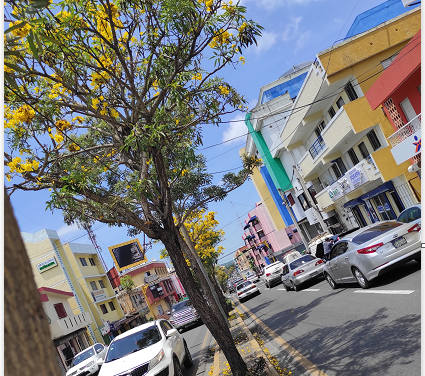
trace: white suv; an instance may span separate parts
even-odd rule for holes
[[[273,283],[282,281],[281,280],[281,276],[283,272],[283,268],[284,264],[282,262],[278,261],[273,263],[266,266],[263,270],[262,279],[264,282],[267,288],[270,288]]]
[[[107,349],[104,345],[98,343],[94,345],[77,354],[72,360],[71,364],[71,368],[67,371],[66,376],[84,376],[91,375],[97,373],[101,366],[106,355]]]
[[[140,375],[149,376],[156,376],[181,375],[180,369],[182,364],[187,368],[193,365],[192,358],[187,346],[186,342],[177,330],[166,320],[157,320],[134,328],[114,338],[110,345],[103,365],[98,376],[136,376]]]

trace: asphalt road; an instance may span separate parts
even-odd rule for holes
[[[197,375],[197,372],[200,360],[200,352],[206,336],[208,330],[206,326],[204,324],[194,327],[186,329],[182,334],[187,344],[193,360],[195,364],[191,368],[187,369],[183,367],[182,371],[184,376],[193,376]]]
[[[314,364],[331,376],[417,376],[421,375],[420,342],[421,325],[420,304],[421,297],[420,266],[415,260],[375,280],[373,287],[364,291],[356,284],[351,284],[333,291],[325,280],[316,281],[304,287],[300,292],[284,291],[281,283],[268,290],[263,283],[258,283],[262,294],[244,302],[245,306],[269,327]]]

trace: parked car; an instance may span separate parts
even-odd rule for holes
[[[239,278],[233,281],[233,285],[236,291],[236,286],[240,283],[246,280],[243,278]]]
[[[166,320],[157,320],[139,326],[115,337],[109,346],[105,361],[98,376],[133,375],[155,376],[176,375],[181,375],[180,371],[182,363],[186,368],[190,368],[193,364],[192,358],[187,346],[186,342],[176,329]]]
[[[254,274],[255,275],[251,275],[247,277],[247,280],[252,282],[255,283],[260,281],[260,279],[258,275]]]
[[[102,365],[106,355],[108,347],[98,343],[75,355],[71,362],[70,369],[66,372],[66,376],[86,376],[95,374],[98,372]]]
[[[396,221],[398,222],[407,223],[417,223],[421,224],[421,204],[417,204],[402,211],[398,217]]]
[[[260,293],[259,289],[258,288],[253,282],[249,281],[244,281],[236,286],[237,295],[240,302],[244,301],[245,299],[253,295],[259,295]]]
[[[273,283],[275,283],[280,280],[283,271],[283,267],[284,265],[282,262],[278,261],[264,267],[262,277],[263,282],[264,282],[267,288],[271,287]]]
[[[317,258],[311,255],[305,255],[289,263],[285,264],[283,270],[283,274],[281,278],[282,283],[285,290],[293,289],[295,291],[299,291],[302,284],[308,281],[319,277],[323,277],[323,268],[324,264],[323,260]]]
[[[170,321],[173,326],[181,333],[185,328],[193,325],[198,323],[202,323],[202,320],[193,305],[190,301],[190,299],[188,299],[177,303],[173,305],[171,310]]]
[[[420,224],[404,223],[392,221],[383,221],[360,229],[346,236],[333,246],[330,253],[330,260],[324,265],[324,276],[333,289],[337,288],[339,284],[358,282],[362,288],[369,288],[373,279],[388,271],[413,259],[420,261],[421,242],[420,235]]]
[[[291,250],[282,257],[282,263],[285,264],[286,264],[303,256],[302,255],[300,252],[299,252],[295,250]]]

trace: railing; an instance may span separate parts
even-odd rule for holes
[[[50,325],[51,336],[54,338],[60,337],[75,331],[93,323],[91,317],[87,312],[84,312],[79,314],[66,317],[52,322]]]
[[[421,129],[421,114],[419,114],[396,132],[389,137],[388,136],[388,140],[392,146],[393,147],[399,144],[407,138],[414,134],[416,132]]]
[[[326,144],[322,137],[323,136],[319,136],[312,145],[309,149],[309,152],[312,158],[315,159],[319,154],[326,146]]]
[[[370,155],[366,157],[365,160],[368,164],[372,166],[376,171],[377,167],[374,161],[372,156]]]

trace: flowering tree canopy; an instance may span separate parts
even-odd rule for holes
[[[223,115],[246,109],[246,99],[216,73],[229,65],[244,65],[243,50],[254,43],[263,28],[255,22],[245,18],[246,7],[219,0],[106,0],[64,1],[50,6],[47,0],[18,1],[7,1],[6,20],[12,21],[5,33],[5,124],[7,145],[5,154],[6,178],[12,182],[7,190],[51,191],[48,208],[62,210],[67,223],[89,223],[98,221],[112,225],[127,226],[131,235],[143,232],[149,237],[163,242],[184,285],[204,321],[225,352],[235,375],[242,375],[247,370],[233,343],[230,332],[222,329],[224,322],[208,291],[204,297],[197,290],[184,258],[186,245],[178,229],[195,211],[206,207],[209,202],[220,200],[243,183],[260,161],[254,157],[243,156],[240,172],[223,174],[219,184],[213,184],[213,176],[207,172],[204,157],[196,151],[202,143],[202,127],[218,125]],[[205,282],[201,273],[196,275],[198,279]],[[173,215],[180,220],[174,224]]]

